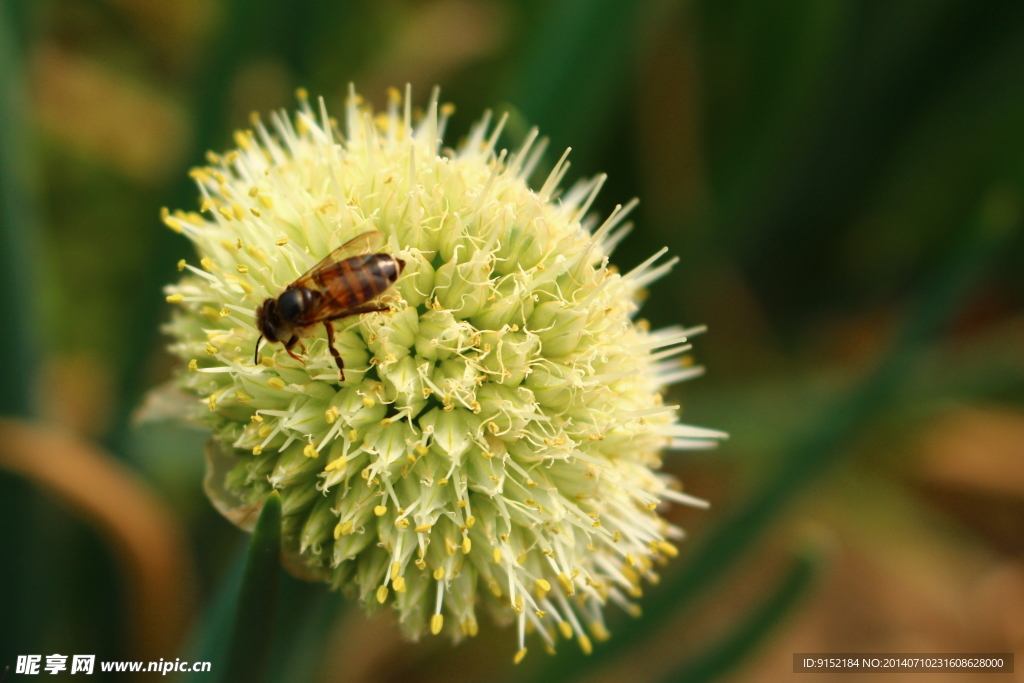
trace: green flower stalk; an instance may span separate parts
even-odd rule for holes
[[[191,172],[201,192],[201,213],[165,212],[165,223],[195,243],[199,264],[179,263],[184,277],[166,290],[177,309],[166,330],[174,337],[172,351],[185,362],[178,384],[198,398],[193,416],[214,430],[208,450],[207,492],[220,511],[243,528],[251,526],[262,502],[273,489],[282,492],[285,559],[291,570],[358,595],[370,611],[392,604],[407,636],[446,632],[456,639],[477,633],[479,608],[518,627],[517,663],[526,653],[525,634],[533,631],[552,651],[560,633],[590,652],[592,637],[607,638],[602,608],[611,602],[636,615],[642,580],[656,581],[655,566],[676,555],[682,532],[657,514],[667,502],[707,507],[659,470],[661,450],[711,448],[724,433],[677,423],[677,406],[662,403],[665,387],[701,373],[679,359],[701,328],[652,330],[635,318],[642,290],[673,267],[661,251],[625,275],[608,265],[608,256],[630,228],[622,222],[635,203],[617,207],[602,223],[588,212],[605,176],[579,183],[560,196],[558,187],[569,166],[564,154],[539,189],[526,183],[544,152],[534,129],[516,154],[496,150],[504,118],[492,130],[487,113],[456,151],[440,147],[451,106],[438,106],[436,91],[424,115],[414,123],[409,100],[392,90],[387,111],[375,115],[351,92],[343,128],[301,93],[298,113],[272,115],[272,132],[255,119],[254,130],[236,133],[238,148]],[[322,324],[307,329],[297,361],[279,344],[267,344],[254,364],[255,309],[352,237],[378,230],[385,252],[405,262],[404,272],[381,299],[389,309],[333,322],[346,376],[341,382]]]

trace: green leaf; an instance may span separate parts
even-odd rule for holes
[[[279,585],[281,536],[281,496],[276,490],[267,497],[250,541],[244,576],[239,595],[224,681],[228,683],[256,683],[263,679],[267,658],[272,646]]]

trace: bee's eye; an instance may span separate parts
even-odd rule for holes
[[[281,317],[286,320],[292,320],[300,314],[305,307],[305,298],[301,289],[290,289],[283,292],[277,301],[278,311]]]

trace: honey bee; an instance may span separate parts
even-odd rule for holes
[[[281,342],[291,357],[303,362],[292,350],[300,341],[300,337],[309,335],[311,326],[323,323],[326,329],[328,345],[338,367],[340,379],[345,380],[343,359],[336,348],[332,321],[351,316],[390,310],[372,301],[393,285],[405,267],[405,262],[386,253],[378,253],[384,239],[378,231],[368,231],[343,244],[293,282],[277,298],[268,298],[255,308],[256,325],[261,333],[257,340],[254,362],[258,362],[260,341],[264,338],[269,342]]]

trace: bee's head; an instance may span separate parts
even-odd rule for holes
[[[280,314],[277,308],[277,301],[273,298],[266,298],[263,303],[257,306],[256,311],[256,326],[260,333],[264,337],[270,342],[279,342],[284,335],[283,324]]]

